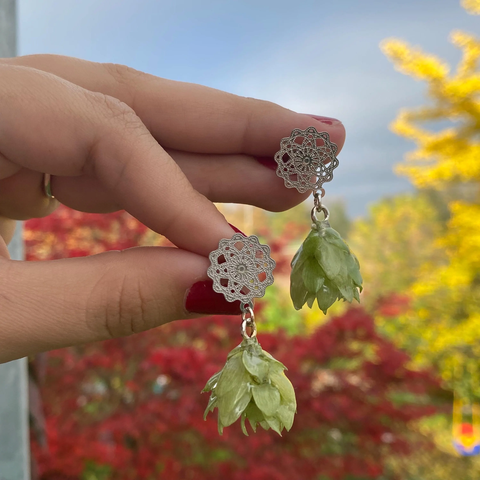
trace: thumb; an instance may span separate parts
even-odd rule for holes
[[[206,273],[209,263],[205,257],[175,248],[155,247],[139,247],[121,251],[107,252],[89,257],[37,262],[20,262],[0,258],[0,363],[43,351],[137,333],[177,319],[199,317],[199,313],[220,313],[231,314],[240,312],[238,302],[230,303],[211,289]]]

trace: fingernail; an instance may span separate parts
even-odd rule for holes
[[[329,125],[337,125],[343,123],[339,120],[331,117],[320,116],[308,114],[304,114],[307,115],[322,123]]]
[[[255,158],[259,163],[268,168],[274,170],[276,170],[278,166],[277,162],[272,158],[268,157],[255,157]]]
[[[216,314],[233,315],[241,313],[240,305],[240,301],[228,302],[222,294],[218,293],[213,290],[213,280],[204,280],[196,283],[191,287],[186,296],[185,307],[187,311],[191,313],[208,314]]]
[[[246,236],[248,236],[244,233],[239,229],[235,226],[229,223],[230,227],[237,233],[241,233],[242,235]]]

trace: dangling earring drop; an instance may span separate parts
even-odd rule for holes
[[[359,294],[362,290],[363,281],[360,273],[358,260],[338,233],[329,224],[329,211],[322,201],[325,191],[322,186],[333,179],[333,171],[339,164],[336,154],[338,150],[337,144],[331,143],[328,132],[319,132],[312,126],[304,130],[298,129],[293,130],[290,136],[282,139],[280,149],[274,157],[278,165],[276,172],[284,181],[286,188],[295,188],[301,193],[313,191],[314,203],[311,213],[311,231],[294,257],[291,264],[292,268],[290,290],[291,297],[295,308],[300,310],[306,302],[310,309],[316,300],[319,307],[326,315],[328,309],[337,299],[351,302],[355,299],[360,302]],[[317,213],[323,213],[324,220],[317,219]]]
[[[228,354],[226,363],[222,370],[211,377],[202,392],[212,391],[204,416],[205,420],[210,411],[218,408],[218,430],[221,435],[224,428],[232,424],[240,418],[243,434],[248,435],[244,420],[248,419],[254,433],[258,424],[266,430],[271,428],[280,435],[283,428],[290,431],[296,411],[296,401],[293,387],[284,373],[286,367],[261,348],[257,338],[253,299],[263,296],[267,287],[273,283],[273,270],[276,262],[270,257],[270,247],[259,243],[259,239],[255,235],[247,237],[238,233],[230,239],[222,239],[217,250],[210,253],[210,266],[206,274],[213,280],[213,289],[217,292],[223,294],[229,302],[240,300],[242,313],[241,334],[243,338],[242,342]]]

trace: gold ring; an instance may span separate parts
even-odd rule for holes
[[[48,198],[53,199],[55,198],[53,194],[52,195],[51,184],[51,174],[46,174],[48,173],[44,174],[44,190],[45,194]]]

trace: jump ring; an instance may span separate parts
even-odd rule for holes
[[[250,320],[244,320],[242,323],[241,328],[241,332],[244,339],[251,338],[255,338],[257,334],[257,330],[255,322]],[[251,332],[250,337],[247,333],[246,330],[247,326],[251,328]]]
[[[256,325],[255,320],[255,316],[252,308],[248,305],[243,307],[244,311],[242,313],[242,318],[241,333],[244,339],[251,338],[256,337],[257,333]],[[251,327],[251,332],[250,337],[246,331],[247,327]],[[246,317],[248,313],[249,317]]]
[[[320,211],[324,213],[325,219],[324,217],[324,221],[328,221],[330,213],[327,207],[323,205],[319,207],[314,206],[311,211],[311,219],[314,224],[319,221],[316,215],[317,210],[319,213]]]

